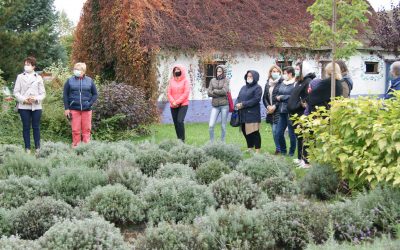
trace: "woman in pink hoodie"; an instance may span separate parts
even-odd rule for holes
[[[187,75],[185,67],[181,65],[176,65],[173,69],[173,75],[169,82],[168,91],[168,99],[170,103],[171,111],[176,133],[179,140],[185,141],[185,135],[184,120],[188,109],[190,88],[189,80],[187,79]]]

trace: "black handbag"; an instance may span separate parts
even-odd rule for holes
[[[239,127],[240,125],[240,121],[239,110],[235,109],[232,113],[231,117],[230,124],[232,127]]]

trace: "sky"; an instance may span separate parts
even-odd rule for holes
[[[70,19],[72,20],[74,24],[78,23],[81,12],[83,5],[86,0],[55,0],[55,5],[57,10],[60,11],[64,10],[67,14]],[[398,3],[400,0],[369,0],[369,1],[375,10],[381,9],[382,8],[389,9],[391,5],[391,2]]]

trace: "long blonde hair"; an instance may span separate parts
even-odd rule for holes
[[[272,73],[273,69],[277,69],[280,73],[281,75],[283,74],[282,70],[279,66],[275,64],[276,65],[273,65],[270,67],[269,72],[268,79],[271,79],[272,77]]]
[[[337,80],[341,80],[343,78],[341,72],[340,66],[336,63],[335,64],[335,79]],[[331,61],[330,64],[329,62],[325,68],[325,71],[328,76],[332,76],[333,72],[333,64]]]

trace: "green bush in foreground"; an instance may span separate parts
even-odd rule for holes
[[[200,166],[196,171],[196,177],[199,183],[204,184],[209,184],[219,179],[223,174],[227,174],[231,172],[231,169],[223,162],[219,160],[215,159],[210,159],[210,160],[200,165]]]
[[[37,241],[27,240],[23,240],[19,238],[14,236],[9,236],[11,237],[1,237],[0,240],[0,249],[5,250],[19,250],[23,249],[24,250],[41,250]]]
[[[147,228],[144,234],[139,237],[135,244],[136,249],[140,250],[155,249],[169,249],[180,250],[197,249],[201,249],[197,237],[198,233],[195,228],[191,225],[179,224],[162,222],[155,226],[151,226]]]
[[[124,241],[123,237],[118,229],[110,223],[100,218],[88,219],[78,220],[74,219],[56,223],[56,224],[47,231],[39,240],[39,246],[43,249],[91,249],[126,250],[130,248]]]
[[[125,187],[120,184],[115,185],[110,185],[103,187],[99,187],[92,191],[90,195],[86,199],[86,205],[89,210],[95,211],[104,217],[106,220],[117,223],[126,223],[131,222],[135,223],[140,222],[145,218],[144,209],[144,205],[141,199],[132,192]]]
[[[114,162],[110,162],[107,171],[108,180],[110,184],[116,184],[118,183],[123,185],[136,194],[140,193],[141,190],[146,186],[148,177],[142,173],[140,169],[134,164],[128,161],[118,161]]]
[[[216,143],[210,143],[203,146],[203,149],[208,157],[214,157],[212,158],[218,159],[224,162],[229,166],[234,169],[238,163],[242,160],[243,156],[243,154],[241,151],[239,146],[235,145],[227,144],[219,142],[214,142]]]
[[[165,165],[161,166],[161,168],[157,170],[157,171],[155,175],[156,178],[166,179],[175,177],[178,178],[184,178],[192,180],[196,179],[195,178],[195,173],[193,169],[186,165],[181,164],[177,163],[166,163]]]
[[[147,216],[150,221],[157,223],[161,221],[178,222],[180,221],[185,222],[191,222],[194,218],[203,214],[208,207],[215,205],[215,201],[209,189],[205,186],[199,185],[195,182],[190,180],[179,178],[173,178],[171,179],[154,179],[150,181],[148,185],[143,191],[141,195],[143,198],[147,206]]]
[[[338,189],[340,185],[340,180],[339,176],[332,167],[324,165],[316,165],[309,169],[304,177],[301,181],[300,186],[304,194],[309,197],[313,197],[317,198],[321,200],[327,200],[333,198],[337,193]]]
[[[50,164],[46,161],[42,159],[38,159],[33,155],[24,153],[20,154],[13,154],[8,156],[4,159],[4,163],[0,165],[0,179],[5,179],[12,175],[19,176],[27,176],[36,178],[41,177],[48,176],[50,171]]]

